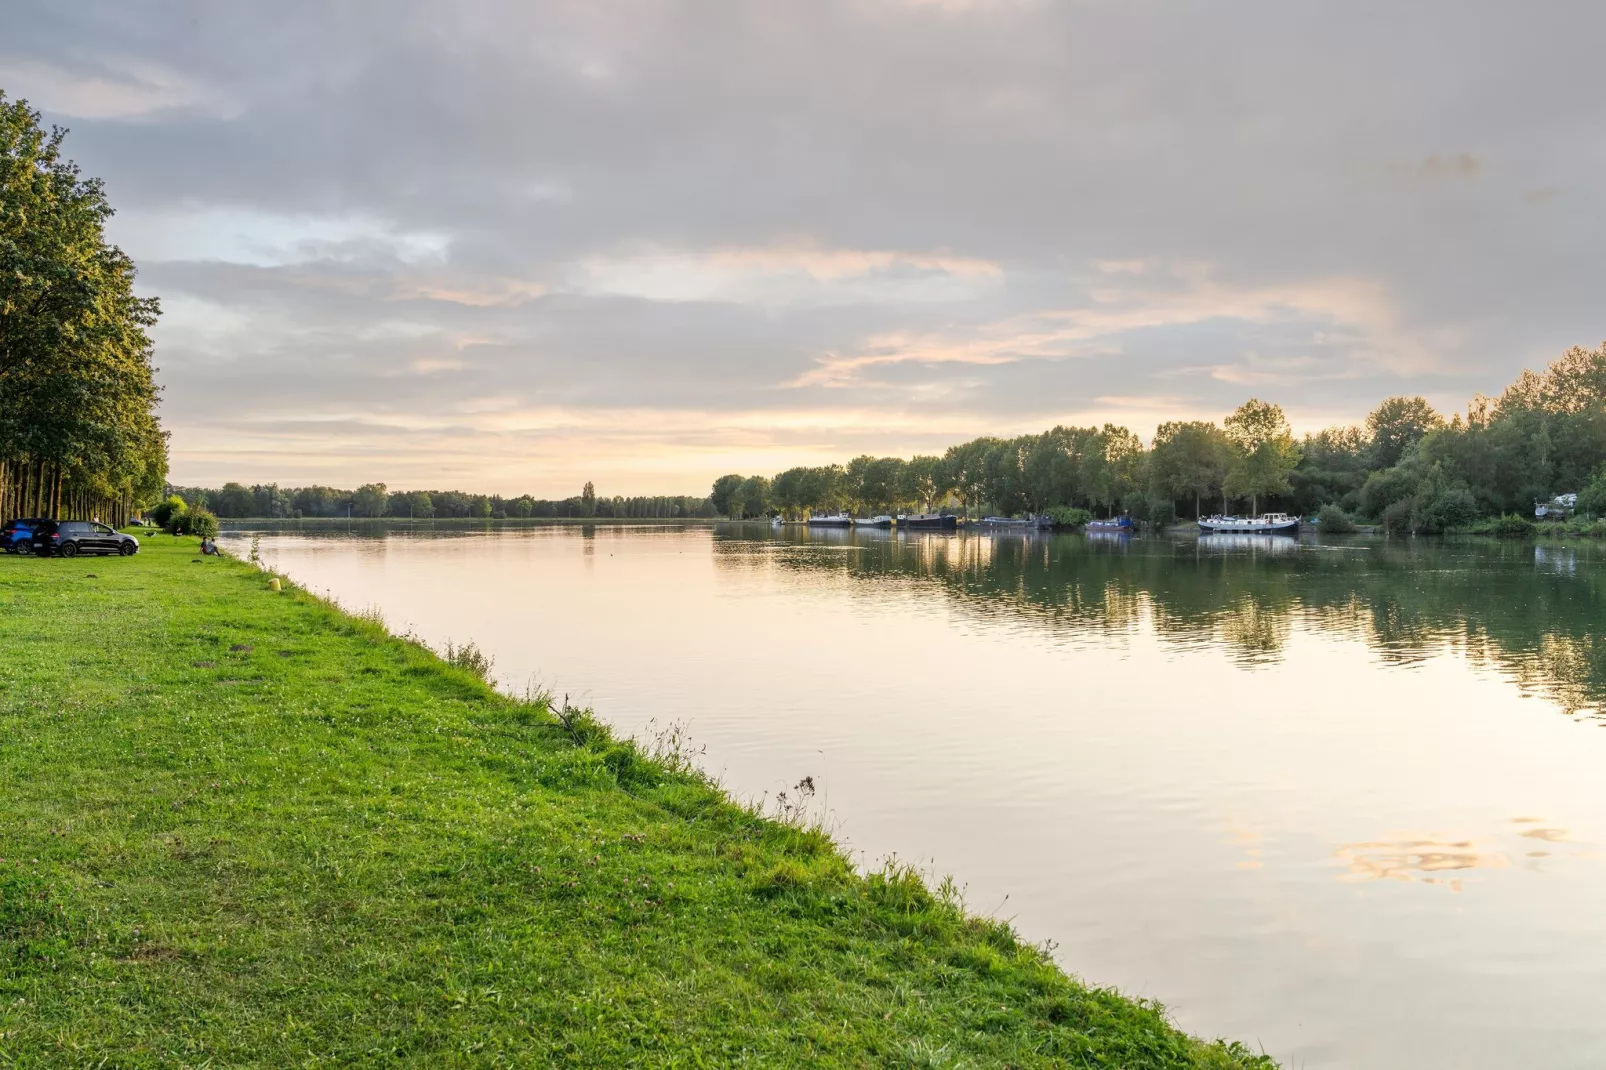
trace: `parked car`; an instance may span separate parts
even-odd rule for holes
[[[81,554],[118,554],[129,557],[139,551],[139,541],[132,536],[120,533],[103,524],[85,521],[40,521],[32,532],[32,551],[39,556],[58,555],[64,557],[73,557]]]
[[[0,530],[0,546],[6,553],[31,552],[32,544],[32,533],[36,526],[44,522],[37,518],[20,518],[6,522]]]

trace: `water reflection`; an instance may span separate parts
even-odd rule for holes
[[[1448,651],[1509,674],[1524,687],[1543,692],[1570,714],[1599,717],[1606,706],[1606,647],[1599,634],[1606,617],[1606,573],[1595,549],[1420,540],[1317,543],[1282,536],[1216,535],[1173,541],[1120,536],[942,535],[900,536],[882,531],[827,531],[779,534],[779,568],[806,571],[835,571],[862,585],[913,584],[941,595],[966,613],[987,618],[1008,616],[1069,637],[1108,640],[1144,619],[1168,642],[1183,645],[1223,644],[1242,665],[1273,664],[1280,658],[1296,625],[1365,640],[1387,664],[1410,665]],[[754,562],[748,532],[733,528],[715,539],[716,562],[727,569]]]
[[[1056,940],[1063,963],[1092,980],[1162,999],[1188,1029],[1251,1039],[1290,1066],[1504,1070],[1509,1066],[1598,1067],[1606,1038],[1598,997],[1606,988],[1604,735],[1578,726],[1603,708],[1603,547],[1361,539],[1334,542],[974,535],[602,525],[591,528],[440,530],[433,537],[266,539],[262,551],[273,566],[435,643],[472,638],[495,657],[504,683],[516,691],[532,678],[594,706],[625,733],[684,723],[725,785],[754,800],[812,774],[845,841],[867,865],[893,852],[957,877],[979,909],[1013,918],[1029,938]]]

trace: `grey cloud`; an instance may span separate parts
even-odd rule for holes
[[[1589,3],[1241,4],[978,3],[959,6],[814,0],[752,5],[671,0],[349,4],[105,3],[23,5],[0,48],[0,85],[74,128],[70,149],[132,219],[213,210],[275,219],[358,218],[444,243],[435,261],[403,260],[378,237],[308,247],[289,265],[144,261],[145,286],[174,300],[162,337],[169,417],[183,454],[187,422],[229,406],[262,413],[439,410],[498,392],[515,405],[663,410],[664,416],[871,407],[974,434],[1047,412],[1086,413],[1125,397],[1216,413],[1251,390],[1312,413],[1361,415],[1376,396],[1408,389],[1453,402],[1601,334],[1599,240],[1606,192],[1592,178],[1606,161],[1606,121],[1594,75],[1606,11]],[[1047,311],[1098,312],[1104,291],[1132,280],[1098,271],[1102,261],[1136,261],[1157,319],[1081,340],[1060,355],[996,364],[921,362],[921,347],[960,346]],[[963,278],[914,301],[922,269],[881,264],[856,284],[744,261],[732,251],[778,248],[938,254],[996,265],[996,285]],[[683,296],[588,291],[580,265],[656,257],[764,274],[763,283]],[[895,334],[913,340],[910,361],[877,367],[840,388],[787,386],[831,356],[853,356]],[[73,80],[128,91],[131,108],[75,117],[51,110]],[[1224,322],[1166,312],[1201,270],[1222,298]],[[1235,296],[1275,290],[1294,304],[1235,319]],[[1380,296],[1365,311],[1308,295],[1364,285]],[[207,323],[194,309],[228,309],[236,327]]]

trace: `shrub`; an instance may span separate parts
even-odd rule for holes
[[[183,515],[183,533],[204,538],[215,538],[219,531],[219,525],[217,517],[211,512],[203,508],[188,509]]]
[[[1368,516],[1381,516],[1398,503],[1410,500],[1417,490],[1420,482],[1420,473],[1407,470],[1401,466],[1383,471],[1373,472],[1359,492],[1361,512]]]
[[[1504,514],[1490,524],[1488,529],[1489,533],[1498,537],[1509,538],[1532,538],[1535,532],[1535,526],[1533,522],[1519,515],[1513,514]]]
[[[1176,516],[1174,504],[1169,498],[1151,498],[1147,519],[1154,528],[1161,529],[1171,526],[1176,522]]]
[[[1411,519],[1414,505],[1410,499],[1403,499],[1393,503],[1383,510],[1381,521],[1385,533],[1391,536],[1409,534],[1412,528]]]
[[[172,517],[176,514],[186,511],[187,506],[183,498],[177,495],[172,495],[152,508],[149,512],[149,517],[158,527],[168,528]]]
[[[1606,518],[1606,466],[1596,472],[1588,484],[1579,494],[1576,509],[1577,513],[1588,517]]]
[[[1357,528],[1352,519],[1337,504],[1329,503],[1321,508],[1317,520],[1319,531],[1325,534],[1344,534],[1356,532]]]
[[[1464,487],[1452,487],[1418,495],[1415,505],[1412,523],[1414,530],[1425,533],[1440,533],[1452,529],[1464,527],[1474,522],[1478,516],[1477,502],[1469,490]]]
[[[1048,510],[1048,515],[1053,521],[1056,528],[1082,528],[1092,519],[1092,515],[1088,510],[1074,507],[1057,506]]]
[[[215,538],[219,529],[218,521],[214,514],[203,508],[176,510],[170,513],[163,527],[172,535],[192,535],[205,538]]]

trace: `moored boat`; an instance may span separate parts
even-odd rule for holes
[[[864,518],[854,518],[853,523],[854,527],[879,528],[891,528],[894,519],[889,515],[879,515],[874,517]]]
[[[807,520],[807,524],[812,527],[822,527],[847,528],[852,526],[853,520],[850,516],[844,513],[816,516],[811,515]]]
[[[1128,516],[1123,515],[1118,517],[1090,520],[1084,527],[1086,531],[1105,532],[1130,533],[1135,529],[1132,519]]]
[[[1198,520],[1200,531],[1208,533],[1231,534],[1298,534],[1299,519],[1280,512],[1273,512],[1254,517],[1214,516]]]
[[[954,515],[923,513],[900,516],[897,520],[897,526],[901,530],[921,531],[925,530],[946,531],[956,531],[958,526],[958,517]]]

